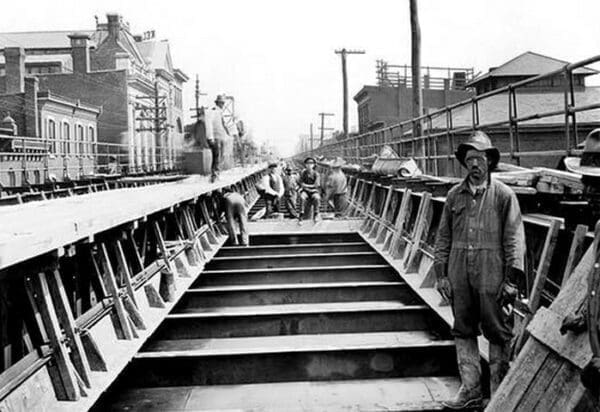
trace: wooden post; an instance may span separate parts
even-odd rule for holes
[[[383,231],[385,226],[388,222],[386,222],[386,218],[391,200],[393,191],[393,187],[391,184],[388,188],[383,208],[379,221],[376,221],[370,233],[369,237],[378,239]]]
[[[131,340],[133,336],[129,324],[128,317],[120,297],[118,288],[113,270],[109,258],[105,244],[103,242],[100,246],[100,251],[103,270],[103,274],[102,279],[107,292],[113,299],[114,309],[115,307],[116,323],[116,328],[117,336],[121,339]]]
[[[588,226],[580,224],[576,226],[571,244],[570,251],[568,257],[567,263],[566,263],[561,284],[561,289],[564,287],[577,263],[578,263],[583,255],[584,251],[584,240],[588,230]]]
[[[411,189],[406,189],[402,197],[400,208],[396,219],[394,231],[390,237],[387,248],[384,245],[384,250],[388,250],[393,258],[397,258],[398,256],[397,246],[399,238],[401,237],[407,217],[410,215],[411,209],[411,199],[412,193]]]
[[[419,117],[423,114],[422,107],[422,101],[421,78],[420,73],[421,61],[420,57],[421,41],[420,25],[419,25],[417,0],[410,0],[410,12],[411,34],[411,54],[412,76],[412,114],[413,118]],[[415,123],[412,136],[414,138],[422,134],[420,121]],[[424,140],[421,144],[421,155],[425,154]]]
[[[51,296],[55,306],[57,317],[69,341],[73,363],[77,370],[86,387],[91,388],[90,377],[91,369],[78,332],[76,326],[74,318],[69,304],[67,295],[58,269],[55,269],[49,274],[48,285]]]
[[[81,394],[77,380],[76,374],[69,359],[68,351],[65,344],[62,339],[62,334],[61,329],[52,300],[45,274],[42,272],[35,276],[27,276],[25,279],[25,285],[28,296],[35,313],[46,334],[53,351],[53,357],[56,363],[56,368],[58,372],[56,377],[52,377],[53,384],[55,388],[57,399],[64,400],[76,401],[80,399]]]
[[[118,267],[122,275],[127,292],[133,304],[137,306],[135,295],[131,279],[132,278],[120,240],[117,239],[114,244],[114,249],[117,259]]]
[[[427,192],[424,192],[420,204],[419,211],[412,238],[412,244],[410,248],[410,252],[404,265],[405,270],[408,271],[413,269],[413,264],[419,252],[423,235],[429,228],[431,221],[431,193]]]

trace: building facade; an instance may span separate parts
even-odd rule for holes
[[[138,36],[131,33],[129,26],[119,14],[107,14],[105,22],[96,24],[95,30],[50,32],[4,33],[0,37],[0,49],[12,46],[23,47],[26,54],[24,71],[39,78],[40,91],[48,91],[73,99],[85,98],[88,103],[102,108],[97,124],[97,141],[102,148],[97,159],[100,165],[116,162],[120,171],[141,172],[174,169],[177,163],[177,158],[183,143],[183,118],[182,95],[183,85],[188,79],[182,70],[174,69],[167,41],[157,41],[150,35]],[[0,62],[0,74],[6,71],[7,59],[5,55]]]

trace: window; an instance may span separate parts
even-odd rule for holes
[[[34,170],[34,184],[41,184],[41,175],[39,170]]]
[[[88,155],[92,155],[94,153],[93,148],[95,141],[95,131],[93,127],[89,125],[88,130],[88,147],[87,151]]]
[[[16,174],[15,172],[11,167],[8,172],[9,186],[12,187],[16,186]]]
[[[47,122],[47,139],[49,140],[51,153],[59,153],[59,148],[57,144],[56,137],[56,124],[54,120],[52,119],[48,119]]]
[[[70,124],[66,122],[63,122],[63,126],[62,145],[62,152],[64,155],[68,155],[72,152],[72,148],[70,145],[71,135]]]
[[[180,118],[177,118],[177,132],[179,133],[183,133],[183,129],[182,122]]]
[[[84,152],[84,129],[82,125],[78,124],[76,127],[76,142],[75,144],[76,148],[76,152],[80,155],[86,154]]]

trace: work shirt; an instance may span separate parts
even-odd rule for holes
[[[310,193],[318,192],[320,184],[320,178],[319,173],[315,171],[310,172],[307,168],[301,172],[300,178],[300,185],[309,185],[314,187],[303,187],[303,190]]]
[[[284,194],[287,195],[292,195],[297,192],[298,188],[298,184],[296,176],[292,175],[285,174],[283,176]]]
[[[269,173],[263,177],[260,185],[265,192],[270,195],[279,197],[283,196],[284,190],[283,182],[281,176],[276,173]]]
[[[217,106],[215,106],[209,111],[205,113],[206,119],[205,118],[206,127],[207,139],[212,140],[222,141],[226,140],[231,139],[230,135],[223,116],[223,110]]]
[[[468,275],[469,283],[481,293],[494,293],[498,291],[504,278],[505,268],[511,266],[522,271],[524,270],[525,236],[519,204],[515,194],[507,185],[492,178],[488,186],[478,189],[475,194],[470,190],[467,179],[449,191],[442,213],[435,244],[435,266],[447,274],[451,284],[460,285]],[[470,279],[473,273],[477,274],[476,279]]]
[[[326,190],[328,194],[328,196],[346,194],[347,190],[347,180],[345,174],[340,170],[336,171],[333,171],[327,178]]]

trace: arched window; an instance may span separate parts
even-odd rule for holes
[[[69,155],[72,151],[72,147],[70,146],[71,136],[71,131],[70,124],[66,122],[63,122],[62,146],[63,148],[62,153],[65,155]]]
[[[85,139],[84,133],[84,129],[82,125],[80,124],[79,123],[76,127],[76,145],[79,147],[76,149],[78,154],[82,155],[86,154],[84,152],[84,137]]]
[[[93,146],[95,142],[95,130],[93,126],[89,126],[88,129],[88,149],[87,151],[89,155],[93,155],[94,151],[93,150]]]
[[[52,119],[48,119],[47,122],[47,138],[49,142],[50,146],[50,149],[51,153],[57,153],[59,152],[59,148],[57,144],[56,137],[57,136],[56,131],[56,122]]]

